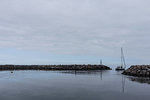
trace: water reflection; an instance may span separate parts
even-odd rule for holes
[[[122,75],[122,93],[126,92],[125,91],[125,77],[126,76]]]
[[[110,78],[113,77],[112,72],[105,70],[99,70],[93,71],[94,70],[90,71],[63,71],[60,73],[69,74],[74,74],[75,76],[80,75],[86,75],[90,76],[94,75],[95,76],[99,76],[102,81],[105,76],[105,79],[109,79],[108,76],[110,73]],[[117,86],[120,86],[120,91],[123,93],[125,93],[125,88],[126,76],[121,74],[123,72],[119,71],[121,72],[116,72],[116,77],[117,75],[116,80],[119,80],[120,84],[119,83],[116,83],[120,85]]]
[[[100,77],[102,81],[103,75],[103,71],[101,69],[100,73]]]
[[[129,80],[133,82],[134,82],[143,83],[141,84],[145,83],[150,84],[150,78],[148,77],[128,77]]]
[[[103,74],[105,74],[109,72],[106,70],[98,70],[92,71],[94,70],[90,71],[91,70],[87,71],[79,71],[75,70],[73,71],[63,71],[60,73],[69,74],[74,74],[75,76],[80,75],[87,75],[92,76],[92,75],[96,76],[99,75],[101,80],[103,79]]]
[[[70,74],[83,75],[96,75],[100,74],[101,79],[102,78],[102,74],[107,72],[107,70],[103,70],[89,71],[80,71],[74,70],[76,71],[63,71],[60,73]]]
[[[95,71],[14,71],[14,73],[8,72],[9,71],[0,72],[0,96],[1,100],[142,100],[144,95],[144,100],[149,100],[150,85],[144,84],[137,84],[134,82],[139,82],[140,78],[140,82],[144,83],[145,81],[149,83],[150,83],[150,78],[146,78],[129,77],[121,74],[121,72],[111,71],[97,70]],[[3,94],[6,93],[6,96]]]

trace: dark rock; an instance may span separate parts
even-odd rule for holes
[[[150,77],[150,65],[132,65],[132,66],[123,72],[122,74],[134,76],[146,77]]]

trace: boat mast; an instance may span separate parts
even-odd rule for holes
[[[124,57],[123,48],[121,48],[121,67],[126,68],[125,58]]]
[[[121,68],[123,68],[123,60],[122,51],[122,47],[121,49]]]

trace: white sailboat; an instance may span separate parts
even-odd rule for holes
[[[123,48],[121,48],[121,65],[116,68],[116,70],[125,70],[126,66],[124,55],[123,50]]]

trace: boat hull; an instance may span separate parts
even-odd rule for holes
[[[114,70],[120,71],[125,70],[125,68],[120,66],[119,66]]]
[[[117,71],[122,71],[126,69],[122,68],[124,69],[116,69],[118,68],[114,69]]]

